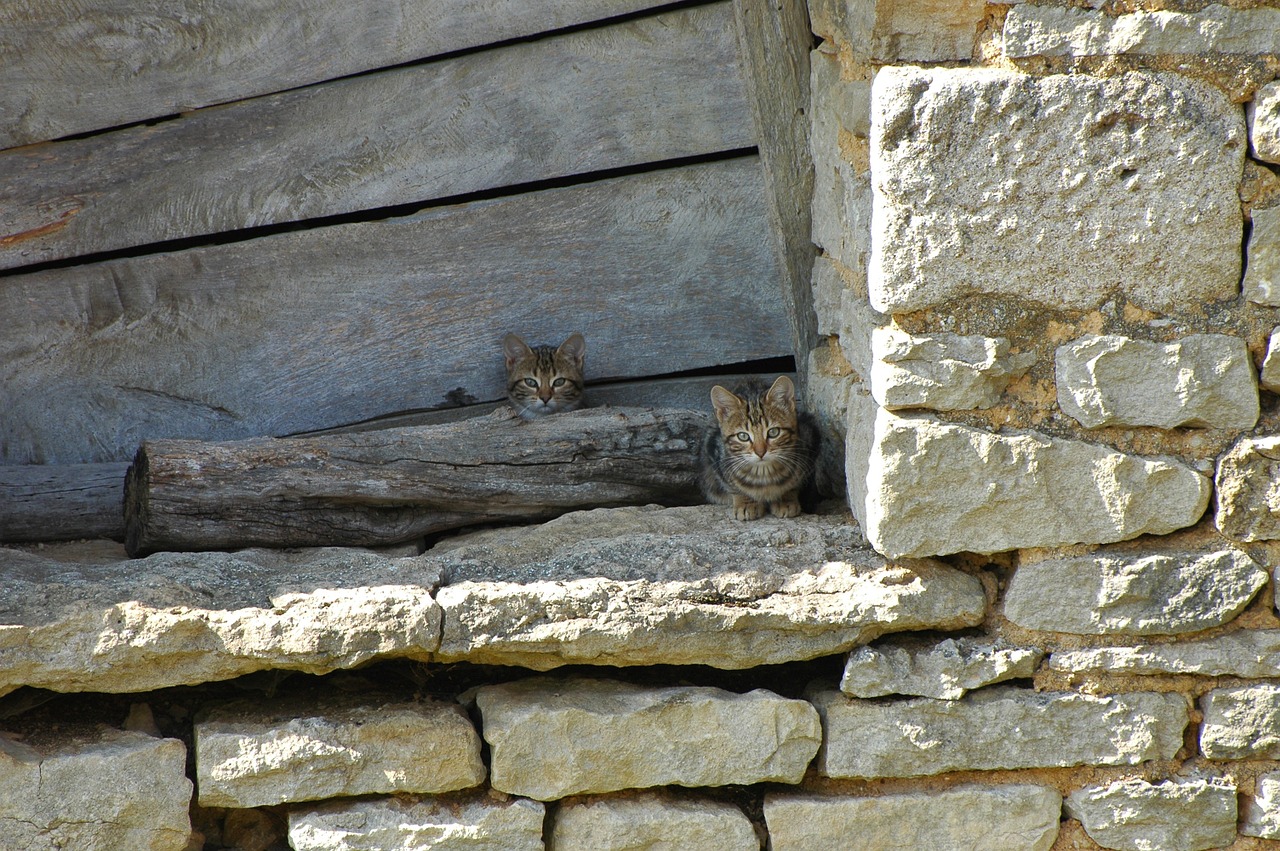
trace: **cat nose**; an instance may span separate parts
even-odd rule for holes
[[[768,450],[766,444],[762,443],[752,443],[752,450],[758,457],[763,459]]]
[[[538,398],[544,403],[548,402],[552,396],[550,389],[539,389],[538,394]]]

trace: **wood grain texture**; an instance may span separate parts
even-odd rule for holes
[[[384,414],[505,398],[505,377],[499,340],[512,329],[534,344],[562,341],[573,330],[586,334],[588,380],[633,378],[791,354],[767,228],[759,160],[754,156],[431,210],[412,217],[287,233],[255,240],[0,279],[0,364],[0,464],[128,461],[143,439],[167,437],[218,439],[287,434],[355,422]]]
[[[0,5],[0,149],[189,111],[200,107],[281,91],[356,73],[639,11],[659,4],[652,0],[380,0],[371,4],[340,0],[95,0],[91,3],[9,0]]]
[[[285,440],[264,438],[233,442],[157,441],[144,443],[128,473],[125,494],[126,547],[132,556],[162,550],[201,550],[256,546],[385,545],[474,523],[543,519],[576,509],[656,503],[670,505],[698,503],[696,449],[711,420],[706,413],[676,409],[617,408],[580,410],[526,422],[505,411],[453,424]]]
[[[733,30],[731,7],[725,2],[340,81],[203,110],[160,124],[0,152],[0,269],[163,241],[449,197],[510,185],[751,146],[754,142]]]
[[[0,467],[0,542],[51,541],[103,538],[124,540],[123,497],[127,463],[106,463],[50,466],[37,465]]]

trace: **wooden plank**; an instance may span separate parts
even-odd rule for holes
[[[0,542],[55,541],[99,538],[124,539],[123,496],[127,463],[106,463],[50,466],[37,465],[0,467]]]
[[[727,2],[379,73],[199,111],[177,120],[85,138],[0,152],[0,269],[156,242],[442,198],[510,185],[751,146],[753,138],[732,29],[732,10]]]
[[[363,3],[340,0],[95,0],[91,3],[9,0],[0,9],[0,148],[39,142],[293,88],[343,76],[635,12],[658,5],[657,0],[397,0]]]
[[[712,419],[708,414],[679,409],[618,408],[580,410],[526,422],[505,412],[451,424],[282,440],[265,438],[219,443],[174,440],[145,442],[128,472],[124,502],[127,548],[134,557],[160,550],[200,550],[258,546],[383,545],[477,523],[545,519],[576,509],[650,504],[682,505],[702,502],[697,485],[697,448]]]
[[[219,439],[286,434],[355,422],[384,414],[506,396],[500,339],[513,329],[533,343],[557,342],[576,330],[587,335],[587,377],[595,381],[641,377],[787,355],[791,350],[763,209],[764,193],[758,158],[747,157],[436,209],[411,217],[287,233],[256,240],[15,276],[0,280],[0,314],[7,324],[0,338],[0,464],[127,461],[144,438],[181,437]]]

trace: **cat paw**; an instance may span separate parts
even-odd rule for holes
[[[766,509],[766,505],[751,500],[739,497],[735,497],[734,502],[734,515],[735,519],[742,521],[756,520],[764,516]]]
[[[781,518],[788,518],[797,516],[803,512],[798,499],[792,499],[775,502],[770,504],[769,508],[771,513],[775,516]]]

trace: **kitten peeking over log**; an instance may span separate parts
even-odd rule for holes
[[[807,498],[813,488],[813,476],[819,439],[817,426],[807,414],[797,411],[794,385],[787,376],[779,376],[767,390],[762,382],[753,379],[730,391],[718,385],[711,389],[711,398],[718,425],[707,433],[702,446],[700,480],[703,493],[710,502],[733,505],[734,517],[739,520],[755,520],[768,512],[779,517],[792,517],[801,513],[800,495],[803,490]]]
[[[548,346],[529,347],[517,334],[509,333],[503,339],[507,376],[508,397],[517,414],[524,420],[531,420],[549,414],[579,409],[584,401],[584,372],[585,341],[581,333],[574,333],[558,347]]]

